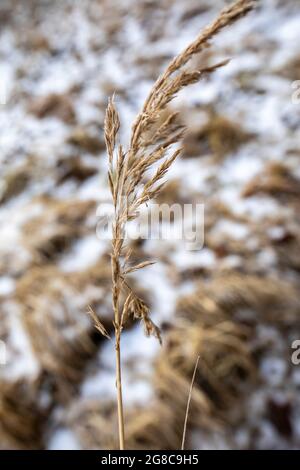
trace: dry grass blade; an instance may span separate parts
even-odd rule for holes
[[[100,321],[98,317],[90,305],[87,312],[94,322],[95,327],[100,333],[102,335],[108,339],[111,339],[103,324]]]
[[[183,434],[182,441],[181,450],[184,450],[185,444],[186,435],[188,419],[189,412],[191,400],[192,398],[192,393],[196,375],[197,370],[200,358],[200,356],[198,356],[196,362],[193,373],[192,380],[190,386],[189,394],[187,404],[186,412],[185,417]]]
[[[122,396],[120,355],[120,345],[121,333],[129,316],[142,320],[146,335],[153,335],[161,342],[160,329],[151,321],[148,306],[130,290],[122,311],[120,307],[120,298],[124,289],[129,289],[125,279],[129,273],[143,268],[149,264],[142,263],[134,268],[129,267],[130,256],[125,250],[123,236],[127,222],[137,218],[141,206],[157,196],[164,184],[163,179],[180,153],[180,149],[174,149],[174,145],[178,145],[184,134],[184,129],[176,123],[176,112],[157,129],[157,123],[166,107],[170,103],[180,90],[189,85],[193,84],[226,64],[227,60],[199,70],[187,70],[185,66],[195,54],[199,53],[209,46],[212,39],[224,28],[246,14],[254,7],[255,2],[251,0],[236,0],[233,4],[223,10],[217,18],[181,53],[172,61],[153,86],[144,104],[133,125],[129,145],[125,152],[121,145],[116,145],[120,122],[113,98],[109,100],[105,118],[105,124],[104,129],[109,163],[108,178],[114,206],[114,213],[112,245],[112,291],[116,348],[116,364],[117,376],[119,431],[120,448],[124,450],[124,426]],[[154,165],[161,161],[158,169],[145,181],[148,171],[153,170]],[[152,134],[153,139],[149,138]]]
[[[106,144],[110,163],[112,163],[113,158],[113,154],[115,146],[116,137],[120,127],[120,121],[116,109],[114,105],[113,99],[112,97],[109,101],[106,111],[104,132]]]
[[[156,263],[153,261],[144,261],[146,262],[142,262],[137,265],[127,268],[124,272],[125,275],[132,273],[136,271],[152,265]]]

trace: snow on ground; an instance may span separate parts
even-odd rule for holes
[[[18,277],[29,268],[33,255],[23,243],[23,227],[26,222],[48,210],[44,198],[104,201],[110,200],[106,180],[106,159],[103,144],[95,156],[90,150],[74,148],[68,139],[75,124],[57,115],[41,118],[28,111],[30,103],[51,93],[67,95],[71,100],[77,126],[93,128],[102,143],[104,109],[109,95],[114,92],[123,124],[122,138],[127,139],[131,122],[154,80],[138,62],[144,59],[156,61],[154,74],[159,73],[166,61],[188,44],[224,2],[200,2],[209,7],[200,14],[181,22],[189,2],[159,2],[149,16],[142,9],[152,2],[132,0],[76,2],[65,1],[37,5],[33,15],[36,19],[32,37],[32,12],[28,2],[17,2],[13,17],[5,24],[0,37],[0,72],[5,85],[6,104],[0,106],[1,172],[5,178],[19,169],[28,169],[30,180],[19,194],[0,203],[0,299],[13,296]],[[176,106],[192,110],[189,123],[198,125],[201,121],[201,109],[212,105],[216,112],[239,124],[256,137],[217,163],[208,156],[179,159],[170,173],[171,178],[179,178],[185,198],[197,196],[208,210],[210,200],[220,201],[229,207],[234,216],[246,218],[248,223],[220,218],[210,231],[210,236],[234,240],[250,245],[256,239],[250,231],[267,219],[292,216],[292,209],[267,196],[246,198],[240,194],[244,186],[259,175],[268,162],[289,162],[299,175],[299,155],[287,154],[288,150],[297,150],[299,139],[300,107],[292,104],[291,80],[277,72],[298,55],[300,14],[293,9],[297,2],[283,2],[268,0],[255,13],[223,33],[216,41],[217,56],[231,58],[230,64],[207,81],[184,91],[176,100]],[[172,321],[178,297],[193,288],[193,282],[189,281],[178,286],[170,274],[170,261],[179,271],[202,267],[211,273],[220,263],[213,250],[205,246],[199,252],[187,251],[183,241],[147,240],[142,248],[148,256],[160,259],[166,254],[169,262],[160,262],[140,272],[135,279],[150,292],[154,322]],[[144,340],[140,326],[124,333],[123,343],[125,371],[125,404],[146,403],[151,397],[151,366],[159,345],[152,339]],[[108,250],[108,242],[97,238],[93,230],[74,241],[69,249],[58,258],[57,266],[61,271],[70,274],[87,269]],[[112,342],[107,342],[99,351],[94,371],[86,376],[80,387],[81,396],[114,396],[114,359]],[[15,307],[8,304],[11,338],[11,343],[20,353],[18,361],[9,369],[9,381],[18,376],[38,373],[38,366],[28,344],[28,339]],[[99,173],[79,183],[73,179],[58,184],[58,159],[63,158],[66,162],[78,154],[85,165],[99,169]],[[260,372],[267,387],[280,387],[285,379],[286,362],[271,354],[260,363]],[[59,428],[49,437],[48,448],[56,449],[81,447],[71,430]],[[226,444],[220,436],[194,436],[195,444],[201,440],[204,447],[243,446],[243,432],[240,428],[240,434]],[[268,422],[263,422],[260,447],[289,445],[276,435]],[[258,266],[275,266],[276,258],[270,247],[262,247],[257,260]],[[230,253],[222,260],[223,266],[234,268],[244,263],[241,257]],[[273,228],[272,237],[280,236],[281,226]],[[142,366],[132,366],[137,355]],[[0,192],[0,199],[7,189],[5,182]],[[295,369],[293,382],[300,382]],[[191,7],[198,6],[198,2],[191,2]]]

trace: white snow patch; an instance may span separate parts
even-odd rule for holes
[[[61,269],[65,272],[82,271],[88,268],[96,263],[99,258],[106,250],[108,246],[107,242],[102,240],[97,239],[96,234],[85,237],[74,243],[70,252],[66,255],[60,259],[59,265]]]
[[[62,428],[57,430],[50,436],[47,447],[47,450],[81,450],[80,444],[74,433],[68,429]]]
[[[0,296],[5,296],[9,295],[13,293],[15,289],[15,283],[14,279],[7,276],[3,276],[5,277],[0,278]]]

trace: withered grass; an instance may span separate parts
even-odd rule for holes
[[[114,217],[112,231],[112,251],[111,255],[112,275],[112,297],[114,316],[116,360],[116,379],[118,410],[119,442],[121,450],[125,448],[124,414],[123,409],[120,344],[122,331],[129,317],[142,320],[146,336],[155,336],[161,343],[161,332],[151,319],[148,306],[130,287],[126,278],[129,273],[146,267],[153,262],[145,261],[135,266],[131,265],[131,250],[125,245],[124,236],[127,223],[137,218],[142,205],[157,197],[164,184],[163,179],[182,150],[177,147],[184,134],[185,128],[177,122],[177,113],[173,112],[157,126],[158,122],[167,106],[182,89],[197,82],[228,63],[226,59],[211,66],[190,71],[186,66],[193,57],[209,47],[213,38],[223,29],[248,13],[254,6],[255,2],[251,0],[238,0],[222,11],[214,21],[202,31],[198,37],[174,58],[152,88],[133,124],[129,144],[127,148],[117,142],[120,125],[120,119],[114,103],[114,98],[110,99],[106,111],[104,131],[108,157],[108,177],[114,208]],[[121,296],[125,294],[125,301],[121,308]],[[101,323],[97,319],[96,326],[101,331]],[[147,175],[152,169],[152,176]]]

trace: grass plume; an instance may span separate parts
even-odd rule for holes
[[[120,449],[125,449],[125,440],[122,389],[120,344],[122,330],[130,316],[143,322],[146,336],[153,335],[161,341],[160,330],[151,320],[148,306],[130,287],[126,280],[128,273],[147,267],[148,263],[142,263],[134,267],[130,267],[131,252],[125,244],[124,235],[127,223],[137,218],[141,206],[156,197],[164,185],[164,178],[181,151],[177,146],[184,135],[184,128],[176,122],[177,114],[173,113],[157,128],[158,121],[166,107],[183,88],[197,82],[227,64],[229,60],[225,60],[208,67],[190,71],[186,66],[193,57],[209,47],[213,38],[224,28],[230,25],[250,11],[256,2],[250,0],[238,0],[223,10],[219,15],[186,49],[173,59],[162,75],[158,79],[152,88],[133,124],[129,144],[126,150],[122,145],[117,143],[120,121],[113,97],[109,101],[106,112],[104,129],[108,158],[108,179],[114,207],[114,217],[112,229],[112,252],[111,256],[112,274],[112,297],[114,317],[116,360],[116,381],[118,400],[118,416]],[[121,307],[121,298],[125,293],[125,302]],[[152,176],[147,175],[152,169]]]

